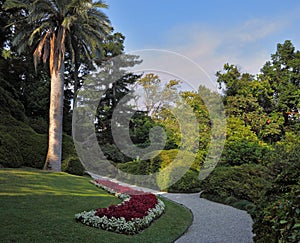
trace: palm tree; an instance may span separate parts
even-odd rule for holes
[[[5,9],[20,9],[23,19],[18,19],[14,21],[12,25],[16,32],[14,40],[12,44],[17,46],[20,53],[29,45],[34,47],[34,65],[36,69],[41,58],[44,63],[49,63],[51,82],[49,120],[49,127],[48,150],[44,168],[45,170],[54,171],[61,171],[62,135],[63,102],[64,86],[64,72],[65,68],[64,64],[66,47],[73,60],[78,66],[79,55],[84,55],[91,59],[100,57],[103,40],[111,31],[110,23],[106,15],[99,9],[108,7],[101,0],[94,2],[91,0],[7,0],[5,3]],[[25,26],[18,26],[18,23],[24,23],[25,20]]]

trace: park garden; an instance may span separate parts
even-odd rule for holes
[[[194,91],[182,89],[182,80],[171,79],[166,81],[155,73],[138,74],[125,72],[112,85],[101,82],[106,74],[118,71],[111,62],[108,71],[94,75],[97,68],[122,54],[122,67],[131,67],[144,61],[137,56],[126,54],[124,50],[125,35],[114,31],[108,18],[100,9],[108,7],[100,1],[0,1],[0,123],[1,238],[4,242],[69,241],[81,242],[88,238],[93,242],[101,239],[114,242],[172,242],[185,232],[192,221],[192,215],[186,208],[155,195],[140,193],[106,181],[93,181],[98,187],[91,184],[84,163],[75,149],[74,142],[84,139],[80,135],[72,136],[72,118],[74,109],[83,102],[78,94],[84,83],[93,80],[93,88],[103,91],[95,111],[94,127],[97,143],[112,166],[129,175],[149,175],[150,180],[140,186],[147,186],[154,182],[164,186],[157,189],[168,192],[183,193],[202,192],[202,197],[247,211],[253,217],[254,242],[300,242],[300,236],[300,53],[289,39],[276,45],[276,50],[256,74],[244,73],[238,68],[238,64],[226,64],[216,72],[216,81],[219,86],[219,92],[212,91],[203,85]],[[158,126],[165,130],[165,146],[144,157],[133,157],[123,153],[114,139],[112,118],[115,108],[124,101],[123,97],[135,100],[133,89],[140,89],[146,98],[143,104],[130,103],[124,106],[123,111],[135,114],[123,123],[118,121],[118,126],[126,128],[132,142],[138,148],[148,148],[151,144],[150,130]],[[226,117],[226,131],[219,131],[226,140],[220,148],[220,158],[214,170],[203,180],[198,175],[206,168],[205,163],[213,136],[212,128],[219,120],[213,119],[206,104],[214,101],[216,96],[221,99]],[[186,146],[182,148],[182,136],[179,121],[168,108],[183,105],[173,97],[178,97],[191,108],[198,124],[197,144],[193,138],[195,134],[184,138]],[[182,168],[192,158],[193,162],[182,176],[170,185],[168,180],[176,175],[176,165],[165,178],[154,177],[157,173],[172,165],[175,157]],[[113,171],[107,171],[107,176],[118,177]],[[119,179],[134,183],[129,177]]]

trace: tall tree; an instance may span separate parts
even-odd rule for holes
[[[269,142],[274,142],[281,139],[283,132],[282,125],[282,120],[274,108],[274,97],[276,94],[270,83],[270,78],[260,74],[256,79],[254,76],[247,73],[241,73],[235,65],[224,64],[224,71],[218,71],[216,75],[218,79],[216,81],[220,84],[220,88],[225,87],[223,100],[224,100],[227,117],[237,117],[243,120],[246,126],[250,125],[251,129],[261,138]]]
[[[84,49],[84,54],[91,58],[101,57],[101,44],[103,39],[110,33],[111,29],[108,18],[100,9],[108,6],[101,1],[83,0],[42,0],[38,1],[28,0],[7,0],[5,3],[5,9],[20,9],[23,18],[26,22],[25,26],[18,26],[19,19],[13,19],[11,28],[15,28],[16,32],[13,44],[17,46],[20,53],[28,46],[34,46],[34,64],[36,68],[41,58],[44,63],[49,62],[51,81],[49,118],[49,128],[48,151],[44,168],[45,170],[54,171],[61,171],[62,137],[63,104],[64,90],[64,75],[65,67],[64,62],[65,58],[66,46],[68,46],[71,55],[75,56],[75,50]],[[68,40],[74,40],[73,42]]]
[[[179,93],[178,89],[180,88],[181,81],[177,80],[171,80],[166,83],[162,82],[162,81],[158,75],[151,73],[146,73],[143,77],[139,79],[137,83],[142,89],[140,93],[141,97],[137,97],[137,106],[142,106],[145,110],[147,114],[153,118],[158,115],[158,113],[163,106],[171,105],[170,104],[178,101]],[[139,103],[138,99],[142,97],[142,102]]]
[[[288,125],[289,121],[288,114],[292,112],[300,112],[299,108],[300,100],[300,51],[296,50],[291,41],[287,40],[282,44],[278,43],[276,53],[271,56],[271,61],[266,62],[266,63],[261,70],[263,76],[269,80],[271,86],[274,91],[273,98],[274,106],[278,112],[282,112],[285,120],[285,125]]]

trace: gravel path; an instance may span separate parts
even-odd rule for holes
[[[251,217],[244,211],[236,209],[232,207],[217,203],[212,202],[205,199],[199,198],[199,193],[189,194],[175,194],[167,193],[162,195],[171,200],[184,205],[191,210],[194,216],[193,223],[185,234],[176,241],[176,243],[185,243],[189,242],[198,243],[247,243],[253,242],[252,223],[253,223]]]
[[[131,187],[135,189],[158,194],[168,199],[183,205],[191,210],[193,214],[193,223],[184,235],[179,238],[175,243],[249,243],[253,242],[252,237],[253,239],[252,226],[253,222],[249,214],[245,211],[236,209],[232,207],[217,203],[212,202],[202,198],[200,198],[200,193],[185,194],[165,193],[152,190],[147,188],[139,187],[121,182],[114,179],[110,179],[92,173],[88,173],[94,178],[108,179],[122,185]]]

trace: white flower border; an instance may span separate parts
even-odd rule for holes
[[[134,218],[130,221],[126,221],[124,217],[118,218],[113,217],[108,219],[107,216],[100,217],[95,215],[96,210],[86,211],[82,212],[75,215],[75,219],[87,225],[102,229],[119,233],[131,234],[135,234],[142,230],[146,228],[157,218],[164,212],[165,208],[165,204],[158,197],[158,202],[155,207],[148,210],[148,214],[142,218]],[[91,182],[96,185],[113,194],[123,200],[119,205],[130,199],[130,196],[126,194],[117,193],[111,189],[94,181]]]

